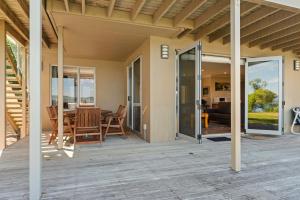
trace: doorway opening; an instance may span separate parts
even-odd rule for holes
[[[201,111],[202,125],[202,135],[221,134],[230,134],[231,130],[231,88],[230,81],[231,77],[230,70],[230,59],[223,58],[223,60],[218,57],[208,56],[203,56],[202,66],[201,73],[202,73],[201,86],[202,97],[201,102],[202,107]],[[241,98],[240,96],[241,104],[241,129],[243,132],[244,128],[245,92],[245,66],[242,62],[241,69]]]

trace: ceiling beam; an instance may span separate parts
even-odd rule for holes
[[[276,10],[275,8],[264,6],[261,7],[248,15],[244,17],[242,17],[241,22],[241,28],[243,28],[256,22],[257,21],[261,20],[261,19],[266,17],[271,14],[273,14]],[[209,42],[212,42],[216,40],[226,36],[230,34],[230,25],[228,25],[221,29],[220,29],[213,33],[209,35]],[[242,13],[241,14],[242,16]]]
[[[131,20],[135,20],[138,15],[140,12],[142,8],[146,2],[146,0],[137,0],[137,1],[132,9],[131,14]]]
[[[111,17],[113,12],[114,7],[116,2],[116,0],[110,0],[108,8],[108,12],[107,13],[108,17]]]
[[[279,39],[287,37],[292,34],[300,31],[300,25],[296,25],[291,27],[280,31],[275,33],[273,33],[267,36],[260,38],[249,43],[249,47],[257,46],[257,45],[261,44],[261,49],[268,48],[266,47],[271,47],[273,42]],[[271,45],[268,45],[269,44]]]
[[[206,0],[192,0],[191,3],[190,3],[180,12],[175,16],[174,21],[174,26],[176,27],[182,22],[186,19],[192,14],[205,3],[208,1]]]
[[[168,11],[174,4],[177,1],[175,0],[165,0],[156,11],[153,16],[153,23],[156,24]]]
[[[298,14],[288,18],[283,20],[283,21],[276,23],[268,27],[242,38],[242,43],[250,42],[271,34],[285,29],[290,27],[294,25],[300,24],[300,14]]]
[[[299,37],[296,37],[296,40],[294,37],[292,40],[288,41],[285,42],[277,45],[273,44],[275,45],[271,47],[273,48],[271,48],[273,51],[279,49],[283,49],[293,46],[297,44],[297,45],[300,44],[300,40]]]
[[[247,40],[243,38],[258,31],[270,26],[283,20],[287,18],[292,16],[294,13],[288,11],[282,10],[278,10],[278,11],[260,20],[255,23],[245,27],[242,29],[241,30],[241,44],[243,44],[247,42]],[[226,36],[223,40],[223,44],[226,44],[230,42],[230,36]]]
[[[85,15],[86,9],[86,0],[82,0],[81,5],[82,16],[83,15]]]
[[[153,24],[153,16],[141,13],[137,16],[135,22],[131,18],[130,12],[118,10],[115,9],[112,16],[109,19],[107,16],[107,8],[103,8],[99,6],[93,6],[86,4],[86,13],[92,18],[98,20],[104,20],[110,22],[114,22],[124,24],[141,26],[151,28],[157,28],[161,30],[177,31],[181,28],[173,26],[173,19],[162,17],[162,19],[155,24]],[[51,16],[51,13],[61,13],[66,14],[64,3],[63,1],[52,0],[48,0],[48,4],[51,6],[47,6],[47,12],[49,15],[51,20],[55,25],[55,22]],[[82,16],[81,10],[81,6],[82,5],[70,2],[70,6],[72,15]],[[181,26],[185,29],[193,29],[193,20],[188,19],[183,22]]]
[[[284,48],[282,48],[283,53],[284,52],[292,50],[299,49],[300,45],[300,41],[298,40],[299,41],[295,41],[294,45],[289,46]]]
[[[216,1],[218,2],[216,3],[210,7],[199,16],[195,19],[194,26],[196,27],[193,29],[196,29],[208,22],[211,19],[216,16],[221,12],[229,8],[230,4],[230,0],[224,0],[220,1]]]
[[[69,1],[68,0],[64,0],[65,8],[66,12],[69,12],[70,10],[69,5]]]
[[[229,24],[230,22],[230,12],[227,12],[227,13],[215,21],[204,27],[196,33],[195,38],[195,40],[198,40],[207,35]],[[241,13],[245,13],[257,7],[259,5],[255,4],[246,2],[241,4]]]
[[[28,3],[24,0],[18,0],[16,1],[18,5],[19,5],[27,19],[28,21],[29,19],[29,7]],[[49,39],[48,41],[48,37],[46,33],[43,33],[43,39],[42,41],[44,45],[48,48],[49,48],[50,44]],[[28,35],[28,36],[25,37],[27,37],[26,40],[30,40],[29,39],[29,32],[26,27],[24,27],[24,32],[25,30],[25,28]],[[43,17],[47,22],[48,17],[44,15],[45,13],[43,12]],[[44,11],[44,6],[43,9]],[[11,12],[13,12],[12,10]],[[17,17],[16,15],[15,17]]]
[[[29,41],[29,32],[28,30],[14,13],[8,6],[5,1],[1,1],[0,4],[0,9],[3,14],[8,20],[12,24],[13,24],[14,29],[18,31],[22,36],[22,37],[28,41]]]
[[[6,23],[6,30],[10,36],[11,35],[14,38],[24,46],[28,46],[26,45],[28,44],[26,39],[24,39],[24,37],[19,34],[19,32],[14,29],[10,24]]]

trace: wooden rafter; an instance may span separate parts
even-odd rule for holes
[[[283,49],[293,46],[296,44],[298,44],[296,45],[300,44],[300,39],[296,37],[296,40],[294,37],[293,39],[289,41],[287,40],[286,42],[276,45],[272,46],[272,50]]]
[[[27,19],[28,21],[29,19],[29,7],[28,3],[24,0],[17,0],[17,4],[19,5]],[[50,45],[50,43],[48,39],[48,37],[44,32],[42,43],[43,41],[43,44],[47,47],[51,46]],[[26,30],[26,34],[27,34],[25,39],[28,41],[29,41],[29,32],[26,27],[22,28],[22,30],[23,28],[25,32]],[[46,18],[43,12],[43,14],[44,17],[47,21],[47,16]]]
[[[277,32],[285,29],[300,23],[300,14],[296,15],[290,15],[293,17],[290,17],[280,22],[274,24],[270,26],[252,34],[247,36],[242,39],[243,42],[250,42],[258,39],[262,37],[267,36],[275,32]]]
[[[215,21],[206,26],[205,26],[200,30],[196,33],[195,38],[197,40],[227,25],[230,23],[230,12],[227,12],[226,14]],[[248,3],[246,2],[242,4],[241,5],[241,13],[245,13],[248,12],[253,9],[257,7],[258,5],[252,3]]]
[[[295,41],[294,45],[289,46],[284,48],[282,48],[283,53],[284,52],[292,50],[296,50],[300,48],[300,41],[298,40],[296,41]]]
[[[156,11],[153,16],[153,23],[157,23],[167,12],[174,4],[177,1],[175,0],[165,0]]]
[[[270,41],[270,42],[265,43],[260,46],[261,49],[264,49],[270,47],[279,45],[284,43],[289,42],[293,40],[298,37],[299,37],[300,33],[300,29],[297,30],[299,31],[288,35],[284,35],[284,36],[278,39]]]
[[[180,12],[175,16],[174,20],[174,24],[175,28],[177,26],[186,19],[192,14],[205,3],[208,1],[206,0],[192,0],[190,4],[189,4]]]
[[[278,10],[278,11],[273,14],[272,14],[267,17],[260,20],[255,23],[241,29],[241,44],[243,44],[247,42],[246,39],[242,39],[245,37],[258,31],[270,26],[283,20],[293,15],[293,13],[288,11],[282,10]],[[226,44],[230,42],[230,36],[226,36],[223,40],[223,44]]]
[[[86,0],[82,0],[81,5],[82,16],[83,15],[85,15],[86,9]]]
[[[223,0],[221,1],[217,1],[214,5],[210,7],[199,16],[196,18],[194,24],[195,24],[195,28],[193,29],[196,29],[208,22],[211,19],[216,16],[221,12],[222,12],[227,9],[230,5],[230,0]]]
[[[273,45],[267,45],[265,46],[265,44],[275,41],[275,40],[289,36],[291,34],[298,32],[300,29],[300,25],[296,25],[291,27],[269,35],[258,39],[249,43],[249,47],[252,47],[260,44],[260,45],[262,49],[272,46]],[[265,47],[263,47],[264,45]]]
[[[131,12],[131,20],[135,20],[136,18],[140,12],[142,8],[146,2],[146,0],[138,0],[135,4]]]
[[[66,12],[69,12],[70,10],[69,5],[69,1],[68,0],[64,0],[65,8]]]
[[[10,24],[6,23],[6,30],[8,33],[9,34],[24,46],[28,45],[27,44],[27,40],[22,37],[19,32],[14,29]]]
[[[0,4],[0,9],[1,11],[11,23],[18,32],[28,41],[29,39],[29,32],[28,30],[22,23],[19,19],[14,13],[8,6],[5,1],[1,1]]]
[[[260,20],[263,18],[267,17],[268,15],[273,14],[276,10],[275,8],[264,6],[261,7],[255,11],[244,17],[242,17],[241,22],[241,28],[243,28]],[[230,25],[228,25],[221,29],[220,29],[213,33],[209,35],[209,41],[212,42],[218,39],[226,36],[230,34]],[[241,16],[243,15],[241,12]]]
[[[107,14],[109,18],[110,16],[111,18],[113,11],[114,7],[116,2],[116,0],[110,0],[110,1]]]

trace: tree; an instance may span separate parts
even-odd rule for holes
[[[258,79],[255,79],[249,82],[249,83],[252,87],[254,90],[262,89],[266,87],[267,86],[267,82],[266,81],[262,81],[260,78],[256,78]]]

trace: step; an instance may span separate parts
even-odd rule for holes
[[[19,84],[14,84],[8,83],[7,82],[6,87],[17,88],[21,88],[23,87]]]
[[[15,117],[22,117],[22,114],[10,114],[10,116],[14,118]]]
[[[6,90],[6,93],[13,94],[22,94],[22,90]]]
[[[19,117],[15,117],[12,119],[16,122],[22,121],[22,116],[21,118]]]
[[[15,99],[22,100],[23,99],[22,96],[6,96],[6,99]]]
[[[6,80],[11,81],[18,81],[16,77],[14,76],[8,76],[7,75]]]

